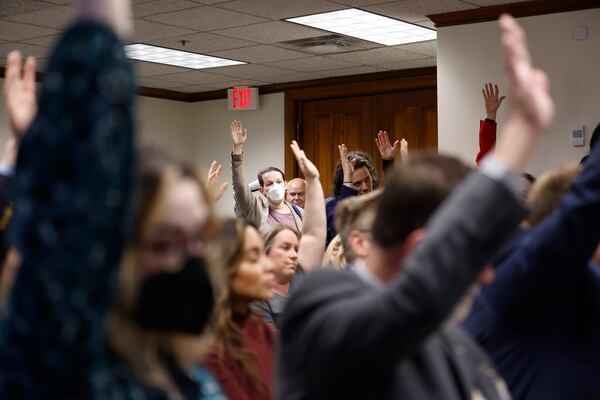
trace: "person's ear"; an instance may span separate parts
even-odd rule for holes
[[[490,264],[489,264],[484,267],[483,271],[479,274],[478,278],[478,282],[484,285],[487,285],[492,283],[495,278],[495,271],[494,267]]]
[[[367,234],[358,230],[354,230],[349,233],[348,242],[353,252],[357,257],[362,259],[366,258],[369,252],[369,240]]]
[[[424,228],[417,228],[410,233],[405,240],[403,244],[403,251],[405,255],[410,254],[425,238],[426,232]]]
[[[265,188],[264,190],[263,186],[262,186],[258,188],[258,191],[263,194],[265,194]]]

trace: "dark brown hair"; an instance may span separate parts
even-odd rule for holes
[[[353,168],[356,170],[365,166],[371,175],[374,190],[379,186],[379,180],[376,168],[374,166],[373,162],[368,155],[368,154],[362,151],[351,151],[348,155],[348,161],[357,160]],[[339,160],[334,171],[332,192],[334,197],[339,197],[344,177],[343,169],[340,161]]]
[[[471,169],[456,158],[432,153],[411,154],[410,160],[395,169],[387,178],[385,187],[379,203],[373,227],[373,237],[375,242],[385,248],[391,247],[402,243],[413,230],[424,226],[432,214]]]
[[[257,180],[258,180],[261,187],[265,186],[264,185],[264,181],[262,177],[265,173],[275,171],[281,173],[283,179],[285,182],[285,174],[279,168],[272,166],[267,167],[263,168],[257,172]]]

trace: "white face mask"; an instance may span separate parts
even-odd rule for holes
[[[275,183],[268,189],[267,194],[268,199],[275,203],[277,203],[281,202],[284,198],[285,193],[285,189],[282,184]]]

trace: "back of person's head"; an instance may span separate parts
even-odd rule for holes
[[[364,195],[348,198],[341,202],[336,206],[335,219],[336,227],[342,243],[345,259],[347,263],[353,263],[357,257],[352,245],[354,233],[362,233],[366,238],[370,238],[373,224],[377,211],[377,206],[380,200],[382,194],[382,190],[375,190]]]
[[[600,135],[600,122],[593,131],[589,141],[590,152],[592,151],[598,141],[598,139]],[[587,159],[589,155],[590,154],[586,155],[580,160],[580,164],[584,164]]]
[[[599,123],[594,130],[591,137],[589,142],[590,150],[590,151],[593,150],[593,149],[597,142],[600,135],[600,123]]]
[[[378,206],[377,213],[373,226],[373,238],[377,245],[383,248],[389,248],[403,243],[410,233],[419,228],[424,227],[428,220],[434,212],[470,171],[472,169],[454,157],[430,153],[412,154],[409,161],[396,168],[386,179],[386,184]]]
[[[377,172],[373,162],[366,152],[360,151],[352,151],[348,153],[348,160],[351,161],[355,160],[354,169],[357,170],[364,167],[368,170],[372,180],[373,189],[377,189],[379,185],[379,180]],[[339,197],[341,189],[344,183],[344,175],[342,166],[339,160],[334,171],[332,192],[334,197]]]
[[[119,279],[119,291],[114,309],[108,325],[108,342],[112,350],[134,373],[140,380],[152,383],[147,360],[146,333],[150,332],[157,338],[160,352],[171,356],[182,365],[189,365],[201,356],[197,350],[201,350],[195,341],[181,340],[184,336],[192,336],[202,341],[200,334],[211,315],[213,303],[212,286],[201,258],[185,256],[188,236],[176,245],[179,256],[173,257],[174,245],[160,234],[160,226],[171,219],[168,210],[173,208],[172,200],[179,192],[180,184],[185,182],[186,188],[192,187],[196,195],[183,203],[184,213],[190,205],[194,211],[200,211],[204,216],[199,225],[194,227],[202,230],[204,236],[214,229],[215,221],[206,199],[205,187],[198,175],[192,169],[158,148],[146,147],[139,152],[138,160],[133,230],[122,260]],[[165,309],[172,306],[171,301],[185,301],[198,315],[193,320],[169,316]],[[159,298],[153,299],[150,293],[158,288],[161,292],[179,282],[176,286],[180,287],[184,279],[197,286],[194,295],[188,284],[183,285],[189,290],[179,291],[178,296],[167,293]],[[190,216],[189,221],[197,221]]]
[[[574,181],[582,170],[580,165],[573,164],[567,165],[546,173],[539,177],[531,188],[528,195],[527,202],[530,214],[529,213],[528,221],[531,226],[535,226],[557,209],[563,197],[570,189]]]
[[[345,256],[342,242],[341,238],[338,233],[331,241],[327,247],[324,254],[322,265],[326,267],[333,267],[342,270],[346,268],[347,262]]]

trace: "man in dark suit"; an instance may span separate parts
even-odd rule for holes
[[[504,16],[500,23],[510,85],[511,113],[494,153],[448,199],[443,201],[466,170],[457,160],[439,156],[415,157],[390,176],[380,202],[372,233],[372,244],[365,263],[345,271],[321,270],[307,276],[290,298],[283,316],[277,362],[276,396],[280,399],[329,399],[334,398],[393,399],[507,399],[509,395],[482,352],[458,329],[444,328],[444,323],[472,284],[481,273],[485,264],[511,235],[524,215],[520,200],[519,176],[542,132],[552,120],[553,108],[544,73],[532,68],[523,32],[512,18]]]

